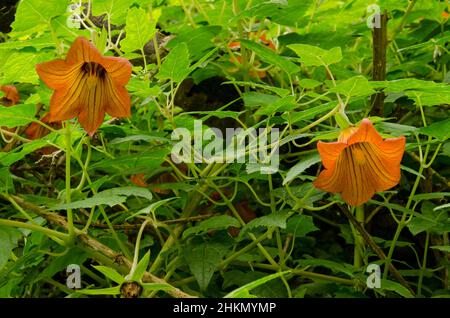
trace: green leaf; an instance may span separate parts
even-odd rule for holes
[[[180,82],[188,76],[191,71],[189,67],[190,64],[189,59],[189,53],[187,45],[185,43],[181,43],[172,49],[166,57],[157,76],[158,79],[163,80],[169,79],[175,82]]]
[[[270,49],[266,47],[251,41],[240,39],[241,45],[242,45],[256,53],[264,62],[274,65],[278,67],[290,75],[300,72],[300,67],[283,56],[279,55]]]
[[[19,239],[22,235],[20,231],[14,228],[5,227],[0,225],[0,247],[1,245],[0,252],[0,272],[8,261],[11,255],[12,250],[16,247]]]
[[[436,83],[432,81],[428,81],[412,78],[408,78],[406,79],[401,79],[390,81],[384,82],[385,86],[384,92],[389,93],[402,93],[408,90],[415,90],[413,91],[422,90],[427,90],[447,86],[447,84]]]
[[[153,169],[159,168],[162,163],[163,163],[166,156],[170,152],[170,148],[161,148],[157,149],[152,149],[148,151],[143,151],[139,153],[139,157],[134,154],[125,154],[113,159],[107,159],[94,163],[89,166],[89,169],[92,170],[100,168],[106,168],[117,167],[123,172],[130,168],[135,168],[142,167],[150,170]]]
[[[14,190],[14,187],[10,171],[9,172],[9,167],[2,167],[4,168],[0,168],[0,193],[11,193],[11,190]],[[1,156],[0,159],[1,161]]]
[[[322,84],[321,82],[311,79],[306,78],[299,81],[299,83],[300,87],[308,89],[312,89]]]
[[[450,223],[446,213],[442,213],[442,211],[435,209],[435,205],[429,201],[422,202],[421,213],[414,213],[414,216],[411,221],[408,222],[407,226],[410,231],[414,236],[422,232],[427,231],[440,235],[450,230]]]
[[[120,25],[124,23],[127,15],[127,10],[132,3],[128,0],[96,0],[92,2],[92,11],[94,16],[99,16],[103,14],[107,14],[110,18],[112,24]]]
[[[162,200],[160,200],[149,205],[148,207],[144,208],[128,217],[124,220],[128,220],[137,216],[138,215],[147,214],[147,215],[151,213],[151,214],[155,215],[156,209],[157,209],[165,204],[170,201],[178,199],[178,197],[171,197],[173,198],[169,198]]]
[[[239,239],[241,239],[250,231],[256,228],[261,227],[265,227],[269,228],[272,227],[276,227],[284,229],[286,228],[286,221],[288,217],[288,213],[285,211],[278,211],[255,219],[254,219],[245,225],[240,232]]]
[[[252,88],[260,88],[267,91],[272,92],[276,94],[281,97],[283,97],[291,93],[290,90],[278,87],[268,85],[264,84],[247,81],[228,81],[223,83],[224,84],[232,84],[239,85],[243,86],[246,85]],[[250,93],[243,93],[243,97],[247,94],[252,93],[253,92],[248,92]]]
[[[303,237],[307,235],[308,233],[313,232],[319,230],[314,224],[313,219],[311,216],[301,215],[296,215],[288,219],[287,226],[285,232],[292,234],[296,237]]]
[[[300,267],[310,266],[315,267],[324,267],[330,269],[332,272],[337,273],[343,273],[351,277],[355,276],[354,275],[355,268],[351,265],[344,263],[338,263],[330,260],[322,259],[316,258],[318,259],[306,259],[298,260],[297,262]]]
[[[224,296],[224,298],[246,298],[251,297],[250,291],[255,288],[269,281],[279,277],[287,274],[291,272],[289,271],[283,271],[285,272],[280,272],[273,274],[265,276],[252,282],[238,288]]]
[[[32,122],[36,118],[34,118],[36,111],[36,106],[32,104],[21,104],[9,107],[0,106],[0,121],[1,125],[9,128],[13,128],[19,126],[23,126],[28,124]]]
[[[216,25],[212,26],[199,26],[194,29],[184,26],[179,34],[166,45],[167,48],[170,49],[174,48],[180,44],[183,43],[187,45],[189,52],[189,54],[194,61],[202,57],[205,52],[206,51],[214,47],[213,39],[220,33],[222,27]]]
[[[218,265],[229,249],[229,245],[217,242],[200,242],[197,240],[192,240],[186,247],[183,252],[184,257],[192,273],[195,277],[202,291],[206,289]]]
[[[0,59],[0,82],[9,83],[14,83],[18,82],[25,83],[38,84],[38,76],[35,69],[35,65],[45,60],[53,57],[53,54],[48,54],[50,53],[44,51],[39,54],[33,52],[23,51],[18,51],[7,55],[5,59]]]
[[[265,116],[271,115],[277,112],[281,112],[288,111],[293,109],[298,106],[297,105],[295,98],[295,96],[286,96],[272,103],[259,108],[258,109],[255,113],[256,116],[267,115]]]
[[[76,293],[78,293],[86,295],[118,295],[122,292],[120,290],[121,286],[119,285],[117,286],[108,288],[100,289],[87,289],[77,290]]]
[[[88,258],[88,254],[84,252],[81,248],[75,246],[69,250],[66,254],[61,256],[52,258],[50,262],[46,264],[45,268],[33,277],[33,282],[38,282],[50,278],[54,277],[57,273],[65,272],[70,264],[83,264],[86,260]],[[44,220],[42,220],[42,225],[44,224]]]
[[[432,249],[435,249],[441,251],[445,253],[450,253],[450,246],[448,245],[444,245],[446,246],[431,246]]]
[[[438,211],[438,210],[450,208],[450,203],[446,203],[448,204],[445,204],[438,206],[434,208],[434,211]]]
[[[66,0],[23,0],[20,1],[16,11],[15,20],[12,24],[12,28],[14,32],[20,32],[35,28],[36,26],[44,24],[49,24],[52,18],[65,13],[70,2]]]
[[[18,50],[27,47],[32,47],[38,51],[44,48],[50,48],[55,47],[55,43],[50,34],[45,34],[43,35],[35,38],[22,40],[18,41],[10,41],[2,43],[0,43],[0,50]]]
[[[141,50],[154,36],[156,32],[156,22],[154,19],[150,20],[148,15],[144,9],[138,8],[133,8],[128,11],[126,21],[126,25],[125,29],[126,37],[120,42],[121,48],[124,52],[131,52],[137,50]]]
[[[103,274],[103,275],[116,283],[121,284],[124,282],[125,282],[125,278],[114,269],[109,267],[98,265],[100,266],[93,266],[94,268]]]
[[[118,204],[125,202],[128,196],[135,195],[133,196],[142,197],[151,200],[152,196],[151,192],[147,189],[140,187],[120,187],[103,191],[96,194],[90,198],[78,201],[63,204],[59,204],[50,208],[50,210],[64,210],[68,209],[91,208],[100,205],[107,205],[111,207]]]
[[[447,120],[440,121],[433,123],[430,125],[419,129],[419,133],[429,136],[434,137],[442,141],[444,141],[450,138],[450,119],[445,119]]]
[[[324,112],[328,111],[332,109],[336,106],[335,102],[328,102],[330,103],[325,103],[318,106],[308,108],[304,110],[282,115],[282,118],[289,121],[292,124],[298,123],[299,121],[306,120],[313,118],[318,115]]]
[[[340,47],[335,47],[329,50],[325,50],[319,47],[303,44],[293,44],[286,46],[295,52],[297,56],[299,56],[302,63],[306,66],[314,66],[329,65],[337,63],[342,60],[342,53]]]
[[[22,146],[18,147],[13,151],[6,153],[0,153],[0,164],[6,166],[10,166],[16,162],[22,159],[27,155],[35,151],[36,150],[50,145],[50,143],[54,143],[58,137],[58,133],[51,133],[43,138],[31,141],[22,145]]]
[[[280,100],[280,97],[274,95],[256,92],[248,92],[243,94],[243,99],[245,107],[250,109],[258,107],[263,107],[268,106]]]
[[[320,155],[317,153],[313,153],[306,156],[307,157],[301,159],[296,165],[289,169],[283,182],[283,186],[284,185],[288,183],[294,179],[308,168],[317,163],[321,161]]]
[[[145,291],[159,291],[157,290],[169,291],[174,289],[174,287],[168,284],[160,283],[141,283],[140,285],[142,286]]]
[[[242,112],[232,111],[196,111],[192,112],[186,112],[186,114],[192,114],[207,115],[204,117],[202,117],[202,120],[205,121],[211,117],[215,117],[220,119],[229,118],[238,119]]]
[[[446,86],[448,87],[436,88],[425,91],[406,91],[405,94],[407,96],[411,99],[414,100],[416,105],[429,106],[443,105],[450,104],[450,87]]]
[[[396,293],[405,298],[412,298],[414,297],[408,289],[402,285],[396,282],[390,281],[385,279],[381,279],[381,289],[392,291],[396,292]]]
[[[365,77],[358,75],[342,81],[338,82],[336,86],[329,89],[330,92],[332,92],[346,95],[348,98],[355,97],[359,97],[371,95],[375,93],[375,92],[370,85],[368,80]]]
[[[149,264],[150,258],[150,249],[139,262],[137,265],[135,270],[131,278],[132,281],[136,281],[140,282],[142,279]]]
[[[214,216],[207,219],[201,222],[197,225],[186,229],[183,233],[182,239],[186,239],[188,236],[195,235],[201,235],[211,230],[219,230],[226,229],[230,227],[240,227],[239,221],[235,218],[228,215],[223,215],[219,216]]]
[[[394,123],[386,122],[381,122],[377,124],[377,128],[379,128],[383,130],[394,134],[395,136],[408,135],[414,134],[418,132],[419,130],[417,127],[406,125]]]

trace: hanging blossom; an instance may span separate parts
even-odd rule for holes
[[[340,135],[337,142],[331,142],[327,143],[319,141],[317,145],[324,169],[313,183],[316,188],[333,193],[339,193],[345,202],[353,206],[357,206],[366,202],[377,192],[384,191],[393,187],[399,183],[400,177],[400,163],[402,159],[405,147],[405,137],[383,139],[368,119],[363,119],[359,127],[350,127],[343,130]]]
[[[103,57],[96,47],[83,37],[78,37],[74,42],[68,52],[65,60],[59,59],[37,65],[36,70],[40,77],[48,87],[54,90],[50,103],[49,122],[63,121],[77,117],[80,124],[91,137],[103,122],[106,113],[113,117],[129,117],[131,104],[129,95],[125,87],[131,76],[131,64],[127,59],[116,57]]]
[[[0,99],[0,104],[4,105],[5,106],[12,106],[18,103],[20,99],[20,97],[18,91],[16,87],[12,85],[7,85],[1,86],[0,84],[0,91],[4,92],[4,97]]]

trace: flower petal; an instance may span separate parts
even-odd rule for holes
[[[87,87],[86,79],[79,65],[76,71],[74,71],[67,76],[59,89],[56,89],[50,100],[50,115],[49,119],[51,122],[68,120],[77,116],[81,110],[80,99]]]
[[[106,88],[107,86],[104,81],[102,81],[97,78],[93,77],[93,78],[86,79],[86,85],[82,92],[80,96],[79,101],[80,112],[78,116],[78,120],[80,124],[86,131],[91,137],[102,123],[104,119],[105,113],[105,108],[107,100],[107,93]]]
[[[327,143],[319,141],[317,144],[318,151],[320,155],[322,162],[323,166],[327,169],[333,169],[336,161],[341,153],[347,145],[345,143],[339,142],[331,142]]]
[[[67,88],[79,74],[80,69],[82,64],[81,63],[70,65],[65,61],[60,59],[56,60],[39,64],[36,65],[36,70],[39,76],[49,88],[55,90],[63,88]]]
[[[73,43],[67,54],[66,61],[70,64],[76,64],[84,62],[95,62],[99,63],[102,59],[101,54],[95,46],[84,37],[80,36]]]
[[[114,84],[111,79],[107,78],[105,84],[107,97],[108,99],[105,106],[105,111],[110,115],[114,117],[129,117],[131,114],[130,107],[131,109],[131,104],[130,97],[126,89],[122,86]]]
[[[117,57],[104,57],[99,63],[105,68],[107,72],[111,77],[113,81],[116,85],[120,85],[124,86],[127,84],[131,77],[132,70],[132,66],[130,62],[126,59]]]
[[[4,92],[4,98],[5,98],[10,101],[12,105],[14,105],[18,103],[20,99],[20,97],[17,88],[13,85],[3,85],[5,86],[0,86],[0,90]]]
[[[355,143],[362,142],[368,142],[376,144],[380,144],[383,140],[381,136],[374,127],[370,120],[366,118],[361,121],[361,122],[359,126],[355,132],[349,137],[347,141],[348,145],[351,145]]]

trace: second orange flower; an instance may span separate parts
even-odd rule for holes
[[[405,147],[405,137],[383,139],[368,119],[363,119],[359,127],[351,127],[343,130],[337,142],[324,143],[319,141],[317,146],[324,168],[314,183],[315,187],[329,192],[340,193],[344,201],[353,206],[357,206],[366,202],[377,192],[389,189],[397,185],[400,179],[400,163],[402,159]]]

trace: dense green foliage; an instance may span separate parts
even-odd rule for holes
[[[19,104],[7,107],[5,93],[0,91],[0,130],[0,297],[83,297],[99,295],[158,297],[252,297],[450,297],[450,202],[450,94],[448,1],[428,0],[373,1],[388,15],[386,80],[373,81],[373,31],[366,1],[306,0],[23,0],[7,2],[0,12],[0,18],[15,17],[11,25],[0,24],[0,85],[15,85],[20,95]],[[40,80],[35,68],[36,64],[64,57],[78,35],[90,39],[104,55],[126,57],[133,65],[133,76],[126,87],[132,100],[131,118],[119,119],[108,117],[93,137],[88,136],[75,119],[59,124],[46,123],[42,118],[49,108],[52,91]],[[340,109],[356,124],[369,117],[383,137],[407,137],[399,186],[376,194],[358,211],[345,203],[339,195],[320,191],[312,185],[322,167],[316,146],[317,140],[335,141],[339,134]],[[194,119],[203,120],[203,128],[276,127],[280,130],[279,171],[266,175],[248,163],[200,163],[174,164],[170,152],[176,142],[170,136],[176,127],[194,131]],[[67,267],[71,264],[81,265],[81,289],[66,287]],[[381,287],[373,289],[366,286],[368,264],[381,266]],[[376,109],[372,103],[374,94],[384,94],[384,107]],[[47,133],[27,133],[32,126]],[[365,231],[355,227],[355,216]]]

